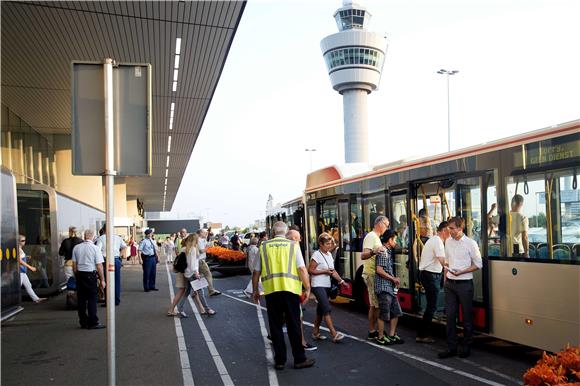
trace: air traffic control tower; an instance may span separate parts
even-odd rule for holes
[[[367,94],[377,89],[380,79],[387,47],[386,38],[379,33],[367,31],[371,15],[365,8],[350,0],[343,0],[343,6],[336,11],[334,15],[339,32],[328,36],[321,41],[321,47],[333,88],[343,96],[345,159],[345,163],[368,163]]]

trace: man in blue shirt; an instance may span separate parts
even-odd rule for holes
[[[153,232],[150,228],[144,231],[145,237],[139,245],[141,253],[143,270],[143,287],[145,292],[154,291],[159,291],[155,286],[156,274],[157,256],[155,243],[152,239],[152,234]]]

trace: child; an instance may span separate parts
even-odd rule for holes
[[[405,342],[396,333],[396,328],[399,316],[403,314],[396,294],[400,283],[400,279],[394,276],[393,256],[393,252],[396,245],[397,232],[389,229],[382,235],[381,241],[386,248],[386,250],[376,256],[376,264],[375,291],[378,299],[379,307],[378,336],[376,339],[376,343],[383,345],[401,344]],[[384,324],[388,322],[388,335],[384,334]]]

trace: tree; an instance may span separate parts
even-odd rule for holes
[[[230,228],[227,224],[224,229],[224,231],[229,231],[230,229]]]

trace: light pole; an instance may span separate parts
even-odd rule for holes
[[[305,151],[309,153],[310,157],[310,171],[312,171],[312,164],[313,152],[314,152],[318,149],[311,148],[313,149],[307,149],[309,148],[305,149]]]
[[[449,89],[449,76],[453,75],[459,72],[458,70],[453,70],[449,71],[444,69],[440,69],[437,73],[438,74],[442,74],[446,75],[447,85],[447,96],[448,128],[448,153],[451,149],[450,144],[450,99],[449,94],[450,96]]]

